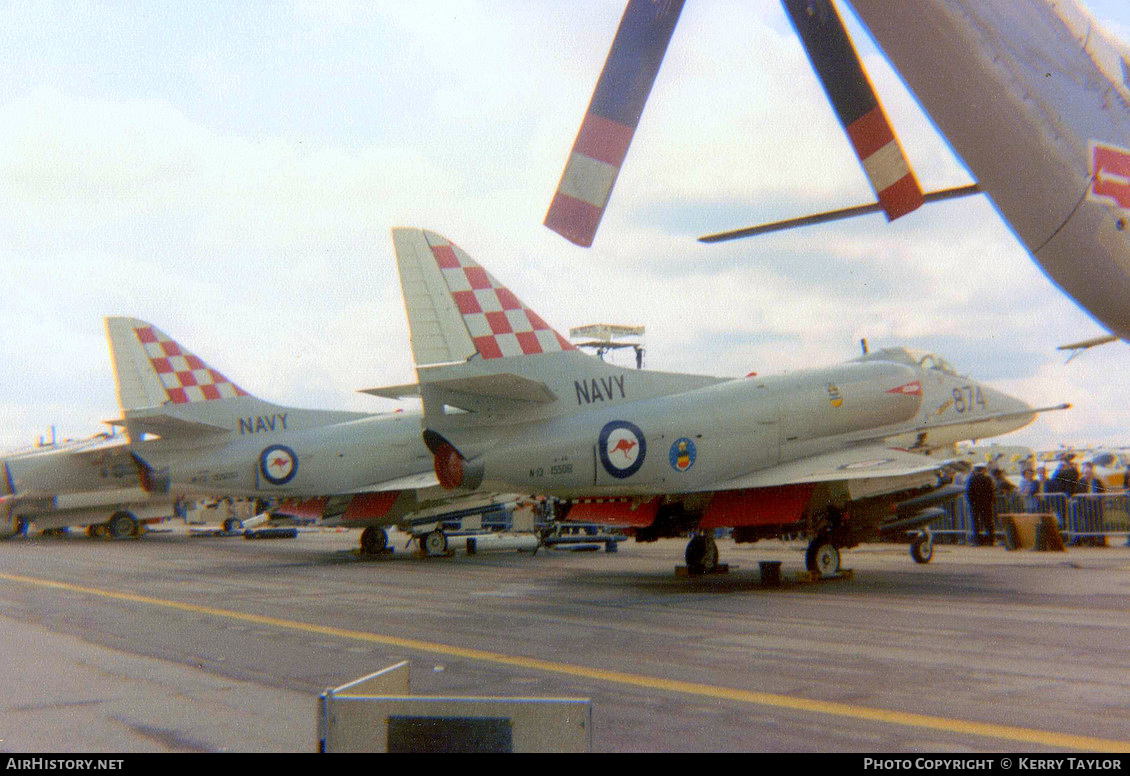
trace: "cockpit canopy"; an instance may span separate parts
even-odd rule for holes
[[[924,351],[899,347],[892,347],[871,352],[854,360],[859,361],[884,361],[904,364],[924,369],[935,370],[948,375],[958,376],[957,372],[946,360],[935,354]]]

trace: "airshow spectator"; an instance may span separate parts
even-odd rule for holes
[[[973,543],[992,545],[995,540],[994,511],[994,492],[995,488],[992,478],[986,475],[984,465],[977,465],[967,481],[966,486],[966,495],[972,515]]]
[[[994,468],[991,472],[991,476],[994,482],[994,485],[998,493],[1002,493],[1006,494],[1015,491],[1016,487],[1005,477],[1003,471],[999,468]]]
[[[1104,493],[1106,490],[1105,485],[1101,479],[1095,476],[1094,470],[1092,462],[1084,462],[1082,469],[1082,475],[1078,484],[1078,492],[1083,493]]]
[[[1023,499],[1025,512],[1034,513],[1039,511],[1039,497],[1041,485],[1040,481],[1036,479],[1036,472],[1030,468],[1025,468],[1022,474],[1022,479],[1019,488],[1020,495]]]
[[[1066,453],[1063,457],[1052,478],[1052,482],[1049,484],[1048,491],[1062,493],[1070,497],[1079,491],[1079,472],[1074,463],[1074,456]]]

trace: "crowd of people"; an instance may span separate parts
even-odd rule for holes
[[[1106,484],[1096,475],[1093,462],[1083,462],[1081,471],[1076,465],[1074,454],[1067,453],[1061,456],[1054,472],[1049,479],[1046,467],[1031,460],[1024,465],[1019,487],[1013,484],[999,467],[976,464],[971,468],[959,467],[953,483],[964,486],[972,520],[972,543],[980,545],[991,545],[995,543],[995,507],[999,494],[1016,493],[1022,500],[1024,511],[1033,513],[1045,510],[1044,495],[1061,494],[1068,497],[1080,494],[1102,494],[1107,492]],[[1130,463],[1122,475],[1122,491],[1130,491]]]

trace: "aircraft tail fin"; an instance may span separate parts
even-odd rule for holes
[[[148,432],[163,437],[184,437],[224,433],[251,434],[299,428],[312,425],[346,421],[365,416],[361,413],[298,409],[278,406],[253,396],[153,325],[137,319],[125,317],[108,317],[105,321],[113,361],[119,405],[125,419],[113,423],[125,426],[133,439]]]
[[[721,382],[719,378],[625,369],[582,352],[548,324],[460,248],[435,232],[397,227],[393,235],[424,413],[428,429],[445,431],[562,414],[592,405],[668,394]]]
[[[411,345],[417,367],[466,361],[477,358],[487,361],[576,350],[575,346],[557,332],[460,248],[436,233],[419,229],[397,228],[392,231],[411,334]]]
[[[245,391],[153,325],[133,318],[109,317],[105,321],[113,359],[119,404],[123,411],[129,412],[170,405],[181,405],[250,396]]]

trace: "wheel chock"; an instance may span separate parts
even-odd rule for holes
[[[722,563],[717,565],[712,569],[700,575],[692,575],[685,565],[675,566],[675,572],[676,576],[684,577],[717,575],[722,574],[728,574],[731,567],[729,564]]]
[[[351,549],[350,553],[361,560],[374,560],[393,555],[395,550],[391,545],[374,552],[365,551],[358,547]]]
[[[760,579],[762,586],[773,587],[780,587],[782,583],[781,574],[782,561],[760,561],[759,565]]]
[[[794,574],[793,581],[799,583],[812,583],[833,580],[854,580],[854,571],[851,569],[842,569],[835,573],[828,575],[824,575],[817,571],[812,571],[808,570],[795,572]]]

